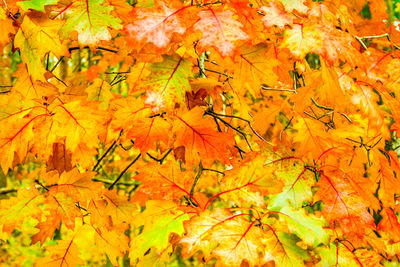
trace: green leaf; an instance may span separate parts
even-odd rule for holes
[[[78,40],[80,44],[87,45],[92,45],[97,43],[102,40],[109,41],[112,37],[107,27],[111,27],[115,29],[121,29],[122,27],[120,19],[112,16],[110,14],[114,7],[102,5],[103,0],[89,0],[85,1],[78,1],[74,2],[67,12],[67,21],[61,29],[61,31],[67,38],[72,31],[78,31]]]
[[[27,11],[27,10],[31,9],[39,11],[44,12],[44,6],[48,5],[52,5],[57,4],[58,0],[32,0],[28,1],[21,1],[17,2],[17,5],[21,7],[23,10]]]
[[[316,252],[321,256],[321,260],[317,265],[317,266],[322,267],[328,266],[349,267],[359,267],[360,265],[354,258],[354,256],[350,251],[339,244],[339,251],[337,248],[335,244],[331,244],[330,247],[324,247],[316,248]]]
[[[135,6],[136,7],[150,8],[154,7],[154,0],[138,0],[135,2],[137,2]]]
[[[63,22],[39,18],[32,19],[28,16],[25,16],[20,28],[15,37],[14,42],[14,46],[20,50],[21,58],[24,63],[26,63],[30,74],[34,80],[38,80],[45,81],[44,76],[43,76],[46,71],[42,64],[42,58],[50,51],[59,56],[63,55],[66,51],[66,48],[61,43],[57,34]]]
[[[289,233],[280,232],[282,233],[278,233],[278,237],[284,251],[284,252],[277,263],[279,263],[279,266],[293,266],[291,267],[305,266],[303,262],[307,259],[309,258],[309,256],[305,250],[304,250],[295,244],[299,241],[300,241],[296,236],[288,234]]]
[[[110,84],[103,80],[98,78],[94,79],[93,84],[91,85],[87,88],[84,90],[88,93],[88,97],[87,99],[91,101],[98,101],[102,103],[98,106],[102,109],[107,109],[110,101],[113,97],[112,93],[110,92],[111,86]]]
[[[304,0],[279,0],[283,5],[288,12],[292,12],[294,9],[302,13],[306,13],[308,9],[308,7],[304,5]]]
[[[279,209],[288,205],[289,205],[297,209],[301,207],[304,201],[311,201],[313,196],[311,187],[315,182],[313,175],[310,171],[306,171],[302,165],[295,165],[276,172],[277,178],[285,182],[285,185],[282,193],[272,196],[269,206],[274,209],[276,208]]]
[[[175,100],[180,101],[184,101],[185,92],[190,90],[190,86],[188,78],[191,73],[191,69],[192,63],[176,54],[170,56],[163,56],[164,62],[154,63],[150,65],[151,74],[147,77],[147,81],[145,81],[146,87],[152,88],[152,90],[156,89],[163,97],[166,103],[166,104],[171,102]]]
[[[189,220],[189,216],[178,210],[176,204],[171,201],[151,200],[146,203],[146,210],[135,217],[133,224],[138,227],[144,225],[141,234],[132,238],[130,256],[132,262],[143,257],[149,249],[154,248],[158,251],[161,251],[168,247],[170,234],[175,233],[181,235],[184,233],[183,221]]]
[[[324,221],[312,214],[306,214],[303,209],[295,210],[287,206],[282,208],[280,212],[280,219],[287,222],[289,231],[295,234],[299,237],[308,245],[317,245],[321,243],[328,244],[330,237],[328,233],[323,229]]]

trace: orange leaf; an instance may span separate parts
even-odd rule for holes
[[[176,139],[174,143],[174,147],[185,146],[185,157],[187,162],[194,162],[195,160],[200,158],[205,165],[211,164],[214,160],[218,160],[223,163],[228,163],[233,154],[230,151],[235,144],[234,138],[228,133],[216,131],[212,120],[206,119],[203,118],[203,111],[200,107],[196,107],[181,116],[177,115],[175,121],[173,130],[176,136]]]
[[[214,10],[210,8],[201,11],[197,14],[201,19],[194,25],[194,29],[201,31],[203,35],[201,39],[198,44],[200,48],[207,49],[207,47],[212,46],[216,47],[222,56],[232,56],[235,49],[233,44],[237,41],[242,40],[247,40],[249,37],[245,32],[241,30],[242,24],[233,18],[234,14],[228,10]]]

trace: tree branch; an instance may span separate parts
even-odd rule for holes
[[[109,186],[108,190],[111,190],[115,185],[122,177],[133,164],[140,158],[141,154],[139,153],[137,157],[124,169],[113,183]]]

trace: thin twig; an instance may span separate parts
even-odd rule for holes
[[[35,183],[36,183],[41,187],[45,189],[47,191],[49,191],[49,189],[45,186],[38,180],[36,178]]]
[[[205,114],[207,114],[219,120],[225,124],[227,126],[234,130],[242,135],[250,149],[251,151],[252,149],[252,148],[247,138],[246,133],[245,133],[233,126],[229,123],[223,119],[212,113],[206,111]]]
[[[279,135],[280,140],[282,140],[282,135],[285,130],[290,126],[291,122],[292,121],[294,117],[292,116],[291,118],[286,125],[283,130],[282,129]]]
[[[118,53],[118,51],[116,50],[111,49],[102,47],[97,47],[96,49],[102,50],[114,53]],[[69,50],[69,54],[70,53],[75,50],[80,50],[80,47],[72,47],[67,50]],[[85,48],[89,48],[89,46],[84,46],[86,47],[82,47]]]
[[[59,60],[57,62],[52,68],[50,71],[51,72],[53,72],[55,69],[64,58],[64,56],[61,56]]]
[[[223,175],[224,177],[225,175],[225,173],[214,169],[203,168],[202,170],[205,171],[210,171],[218,173]]]
[[[113,183],[109,186],[108,190],[111,190],[114,186],[122,177],[133,164],[140,158],[141,154],[139,153],[137,157],[123,170]]]
[[[241,159],[243,159],[243,157],[242,153],[247,153],[237,145],[234,145],[235,148],[239,150],[238,151],[240,155]]]
[[[130,71],[127,71],[123,72],[105,72],[105,74],[126,74],[132,72]]]
[[[361,38],[357,36],[355,36],[355,39],[360,43],[362,47],[366,50],[369,49],[367,47]]]
[[[190,195],[193,196],[195,188],[196,185],[201,176],[203,169],[204,171],[201,161],[200,161],[199,165],[199,169],[194,181],[194,182],[190,191]]]
[[[46,69],[48,72],[49,68],[49,57],[50,53],[47,53],[46,65]]]
[[[52,76],[62,83],[67,87],[68,87],[66,83],[62,80],[56,76],[54,76],[56,75]]]
[[[96,169],[100,163],[104,158],[111,150],[115,145],[116,144],[118,139],[114,141],[111,145],[106,151],[98,160],[95,165],[92,169],[94,171],[96,171]]]
[[[206,71],[207,71],[219,74],[224,76],[228,78],[232,78],[230,79],[234,78],[232,76],[225,73],[222,73],[218,71],[213,70],[206,68],[203,69]]]
[[[0,195],[9,194],[9,193],[13,193],[17,192],[17,189],[1,188],[0,189]]]
[[[290,92],[297,93],[297,91],[293,89],[281,88],[274,88],[268,87],[264,85],[262,85],[261,88],[262,90],[273,91],[285,91]]]
[[[332,111],[335,109],[328,107],[318,104],[311,96],[311,100],[314,104],[316,106],[319,108],[331,111]]]
[[[92,181],[95,182],[100,182],[106,184],[111,184],[115,181],[109,180],[104,180],[96,178],[93,178]],[[135,185],[138,183],[134,182],[121,182],[117,184],[119,185],[123,185],[130,186]]]
[[[161,165],[165,159],[170,153],[172,150],[173,149],[168,149],[168,150],[164,155],[163,157],[159,159],[155,157],[148,153],[146,153],[150,158],[160,163]]]
[[[342,113],[340,114],[347,119],[351,124],[352,122],[352,121],[346,114]]]
[[[359,37],[357,35],[358,38],[363,39],[374,39],[386,37],[389,40],[387,41],[391,41],[390,37],[388,33],[386,33],[379,35],[365,36]]]
[[[219,114],[214,112],[210,110],[209,110],[205,113],[209,112],[217,116],[221,116],[226,117],[239,119],[246,122],[249,126],[253,133],[259,138],[265,142],[267,142],[253,127],[250,121],[246,119],[242,118],[238,116],[232,115]]]

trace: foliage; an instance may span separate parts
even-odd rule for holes
[[[0,167],[0,215],[1,263],[10,266],[73,266],[77,265],[152,266],[397,266],[400,249],[399,199],[400,195],[400,163],[398,158],[400,51],[399,1],[224,0],[220,1],[72,0],[10,1],[0,2]]]

